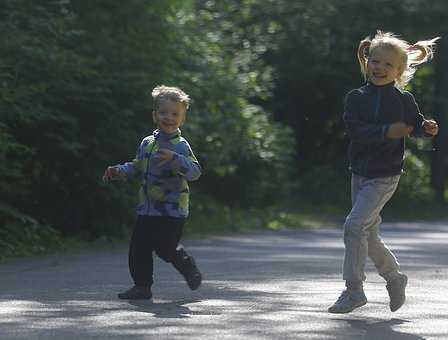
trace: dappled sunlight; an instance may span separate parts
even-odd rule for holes
[[[0,263],[0,293],[0,340],[181,339],[255,340],[299,339],[334,340],[448,339],[448,221],[415,221],[415,218],[448,218],[448,160],[447,41],[448,25],[448,2],[420,0],[396,1],[155,0],[151,1],[1,0],[0,85]],[[371,261],[367,260],[365,289],[369,303],[349,315],[331,315],[326,311],[344,288],[342,273],[344,250],[344,216],[354,202],[353,220],[377,221],[376,208],[384,211],[381,233],[409,278],[406,304],[396,313],[390,313],[385,283]],[[186,217],[185,227],[149,233],[131,233],[137,207],[137,214],[156,215],[151,224]],[[140,285],[151,285],[154,300],[120,301],[117,294],[134,286],[133,278]],[[396,41],[391,32],[383,42],[400,54],[377,49],[379,40],[361,39],[389,26],[410,41]],[[378,246],[370,255],[392,277],[386,250]],[[145,274],[146,260],[152,265],[146,242],[171,264],[155,256],[153,280]],[[374,178],[366,182],[366,200],[349,177],[354,174]],[[179,236],[184,241],[188,255],[170,256]],[[358,197],[367,209],[356,215]],[[390,217],[413,222],[387,223]],[[204,275],[201,288],[195,264]],[[150,296],[148,288],[130,290]],[[353,260],[356,270],[363,261]]]
[[[399,313],[391,314],[388,309],[384,286],[377,283],[368,283],[366,287],[369,303],[354,314],[338,316],[326,313],[326,309],[335,297],[334,288],[340,281],[327,280],[325,281],[271,281],[267,283],[231,283],[229,288],[218,288],[224,284],[220,281],[206,282],[206,291],[200,294],[209,298],[174,301],[157,299],[153,302],[133,302],[102,300],[68,300],[48,303],[35,301],[0,301],[1,319],[0,325],[33,324],[33,331],[62,329],[74,331],[81,336],[92,337],[107,333],[111,337],[146,335],[155,334],[162,326],[164,334],[171,334],[176,338],[188,338],[192,336],[212,337],[219,334],[229,339],[233,336],[255,336],[262,333],[266,336],[290,338],[301,335],[309,339],[336,339],[338,335],[349,334],[365,334],[367,340],[373,335],[392,336],[403,336],[403,339],[425,339],[430,336],[448,335],[447,319],[444,314],[448,299],[441,301],[428,301],[432,304],[431,312],[416,308],[415,295],[421,295],[418,287],[409,290],[409,301]]]
[[[195,257],[204,275],[203,287],[193,292],[188,290],[181,276],[170,266],[157,258],[155,265],[154,301],[121,301],[116,299],[116,293],[127,287],[126,250],[95,254],[95,264],[89,255],[66,257],[56,263],[49,261],[0,267],[2,293],[0,297],[0,334],[12,337],[16,329],[20,329],[20,337],[25,339],[52,334],[60,338],[76,334],[77,338],[88,339],[102,337],[121,339],[128,336],[164,336],[168,339],[210,338],[229,339],[241,338],[324,339],[399,339],[425,339],[448,337],[447,296],[440,293],[448,291],[447,255],[448,240],[443,232],[412,228],[406,234],[402,228],[389,225],[383,231],[385,240],[396,252],[403,269],[409,276],[406,304],[396,313],[390,313],[385,282],[379,277],[370,260],[367,265],[365,290],[369,303],[353,313],[345,315],[331,315],[326,311],[344,288],[341,271],[344,250],[341,230],[298,231],[288,230],[242,234],[237,237],[219,236],[202,241],[187,241],[187,247]],[[24,274],[33,282],[32,286],[20,284]]]

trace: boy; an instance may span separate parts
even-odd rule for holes
[[[186,139],[182,137],[179,128],[185,120],[187,110],[189,106],[189,96],[177,87],[158,86],[151,92],[154,102],[153,119],[157,127],[153,134],[144,138],[139,146],[136,157],[132,162],[108,167],[103,176],[103,180],[107,182],[111,180],[137,179],[141,182],[137,212],[137,221],[132,236],[129,249],[129,269],[135,285],[126,291],[117,295],[121,299],[148,299],[152,297],[151,287],[153,283],[153,251],[165,261],[171,263],[184,277],[189,287],[193,290],[197,289],[202,281],[202,276],[195,263],[193,257],[189,256],[179,244],[188,213],[189,203],[189,189],[187,181],[197,180],[201,174],[201,168]]]

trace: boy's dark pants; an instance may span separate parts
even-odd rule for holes
[[[153,283],[153,252],[155,251],[157,255],[165,261],[173,264],[176,269],[181,271],[189,256],[179,244],[183,231],[185,219],[165,216],[149,216],[139,215],[131,239],[129,250],[129,270],[136,286],[147,286],[151,287]]]

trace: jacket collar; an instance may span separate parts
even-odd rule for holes
[[[383,91],[389,92],[394,90],[398,88],[395,86],[395,82],[393,82],[383,85],[379,86],[374,84],[369,81],[366,83],[366,87],[369,92],[379,92],[377,91],[385,92]]]
[[[156,139],[167,140],[171,140],[180,137],[181,133],[180,129],[177,129],[177,131],[171,134],[168,134],[158,129],[156,129],[155,131],[154,129],[153,135]]]

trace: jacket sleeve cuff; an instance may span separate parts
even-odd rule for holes
[[[134,169],[132,165],[132,163],[128,162],[124,164],[119,164],[116,166],[120,173],[124,175],[126,179],[132,179],[132,178],[134,174]]]

